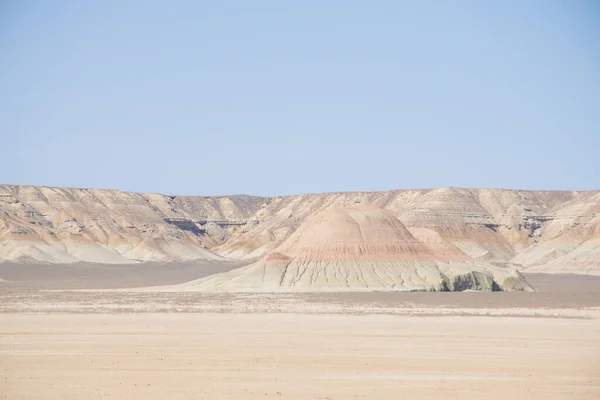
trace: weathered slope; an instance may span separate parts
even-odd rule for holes
[[[218,253],[228,257],[242,259],[251,259],[263,256],[285,241],[298,227],[310,217],[329,208],[350,206],[356,204],[370,204],[382,207],[391,206],[398,210],[410,209],[410,203],[429,190],[404,190],[406,191],[336,193],[310,194],[271,198],[253,217],[261,223],[246,228],[233,234],[227,242],[215,248]]]
[[[483,259],[490,261],[508,261],[516,254],[513,248],[497,230],[497,224],[493,216],[480,204],[474,190],[453,188],[439,188],[426,193],[415,202],[413,207],[398,217],[410,229],[430,232],[440,235],[443,239],[457,246],[471,257]]]
[[[597,219],[600,200],[598,192],[536,191],[444,188],[429,190],[402,190],[383,192],[311,194],[271,198],[247,196],[203,197],[144,194],[95,189],[68,189],[41,187],[0,185],[0,260],[43,262],[72,262],[76,261],[119,262],[184,260],[210,258],[221,256],[237,259],[257,260],[281,245],[309,218],[327,209],[363,204],[371,204],[391,211],[419,241],[431,244],[457,247],[474,259],[500,263],[517,262],[525,268],[536,269],[548,263],[551,270],[593,273],[597,268]],[[226,225],[210,222],[200,226],[191,222],[187,228],[166,223],[168,217],[191,221],[250,221],[244,225]]]
[[[251,204],[264,200],[245,196],[233,196],[229,198],[193,198],[122,192],[111,190],[89,189],[68,189],[41,187],[0,185],[0,259],[15,261],[50,262],[55,263],[81,261],[112,263],[125,263],[139,261],[160,261],[222,258],[207,249],[225,239],[229,233],[222,230],[220,240],[216,236],[200,235],[192,231],[183,230],[166,222],[164,218],[181,218],[227,220],[246,219],[255,212]]]
[[[484,261],[474,260],[458,248],[447,243],[423,243],[416,239],[391,212],[371,206],[361,205],[343,208],[331,208],[312,217],[305,223],[280,246],[262,259],[252,265],[178,286],[174,290],[195,291],[347,291],[365,290],[406,291],[485,290],[532,290],[515,269],[495,267]]]
[[[260,223],[233,234],[223,245],[214,248],[218,253],[228,257],[246,259],[261,257],[281,244],[309,217],[332,207],[344,207],[356,204],[372,204],[389,210],[402,221],[411,232],[421,240],[450,242],[473,257],[495,262],[508,262],[517,254],[538,239],[531,232],[537,228],[529,223],[529,218],[544,215],[551,209],[578,196],[577,192],[525,191],[494,189],[475,189],[441,188],[432,190],[408,190],[383,192],[310,194],[297,196],[273,198],[262,207],[255,216]]]
[[[482,207],[492,216],[496,224],[496,228],[505,238],[517,254],[540,239],[537,221],[541,220],[555,209],[579,196],[579,192],[555,191],[532,191],[485,189],[477,189],[473,191]]]
[[[561,272],[595,274],[600,274],[600,191],[586,193],[562,205],[558,208],[548,213],[540,224],[537,235],[541,240],[527,248],[512,261],[528,271]]]

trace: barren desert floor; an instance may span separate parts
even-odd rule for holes
[[[286,398],[291,399],[418,398],[555,399],[596,399],[600,393],[600,324],[598,320],[543,319],[539,318],[435,317],[274,314],[66,314],[60,315],[2,314],[0,345],[3,399],[195,399]]]
[[[97,283],[86,284],[85,274],[67,285],[70,291],[42,291],[45,280],[49,289],[60,287],[51,268],[40,274],[39,265],[32,274],[22,276],[4,269],[7,282],[0,283],[0,399],[242,399],[265,398],[310,399],[472,398],[499,399],[600,399],[600,278],[570,275],[526,275],[537,293],[384,293],[266,294],[140,293],[101,291],[77,291],[73,289],[97,288]],[[112,286],[154,284],[165,271],[148,265],[128,269],[129,278],[120,283],[115,269],[105,269],[102,280]],[[184,271],[170,278],[171,284],[194,275],[193,266],[171,266],[171,271]]]

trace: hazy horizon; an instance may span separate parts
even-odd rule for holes
[[[281,194],[266,195],[242,193],[216,194],[203,194],[199,195],[183,193],[173,193],[152,191],[148,192],[143,192],[104,187],[80,187],[64,186],[42,185],[18,184],[6,183],[0,182],[0,185],[13,186],[47,187],[47,188],[60,189],[89,190],[111,190],[134,193],[153,193],[167,196],[188,197],[225,197],[240,196],[263,197],[284,197],[317,194],[346,193],[380,193],[392,191],[425,190],[432,190],[444,188],[450,188],[470,190],[481,190],[479,189],[492,190],[523,191],[532,192],[590,192],[599,191],[600,187],[585,190],[565,189],[538,189],[516,188],[484,187],[465,187],[451,186],[429,187],[418,187],[394,188],[379,190],[359,190],[337,191],[310,192],[294,193],[279,195]]]
[[[600,8],[596,1],[462,2],[458,3],[377,1],[367,4],[306,1],[295,5],[271,1],[214,3],[183,1],[172,4],[157,2],[48,3],[39,1],[0,4],[0,133],[0,183],[60,187],[98,188],[177,195],[220,196],[234,195],[279,196],[310,193],[379,191],[446,187],[581,191],[598,189],[600,165],[600,46]]]

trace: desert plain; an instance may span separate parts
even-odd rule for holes
[[[0,264],[0,274],[8,278],[0,286],[0,399],[242,399],[275,398],[304,399],[394,398],[595,399],[600,395],[600,277],[579,275],[524,274],[536,292],[436,292],[226,293],[130,291],[124,288],[183,283],[207,273],[230,270],[237,266],[226,263],[135,264],[126,266],[71,264],[66,265]]]

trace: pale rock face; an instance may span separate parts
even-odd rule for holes
[[[549,220],[543,223],[537,230],[538,242],[525,249],[511,261],[526,271],[600,274],[600,191],[585,193],[562,205],[550,213]]]
[[[512,265],[524,271],[563,272],[600,274],[600,192],[543,191],[443,188],[428,190],[405,190],[381,192],[309,194],[281,197],[225,196],[221,197],[168,196],[150,193],[146,194],[97,189],[77,189],[0,185],[0,261],[51,263],[66,263],[80,261],[121,263],[126,262],[204,260],[228,258],[251,262],[261,259],[295,236],[299,228],[312,218],[327,210],[364,205],[372,205],[386,210],[399,220],[416,241],[441,251],[458,252],[472,259],[500,265]],[[167,222],[169,218],[209,222],[195,229],[183,229]],[[241,225],[219,225],[214,221],[248,221]],[[340,226],[341,231],[352,224]]]
[[[239,209],[231,209],[232,200],[228,199],[222,203],[229,209],[219,209],[221,202],[218,198],[204,199],[200,206],[195,198],[178,198],[154,194],[138,194],[107,190],[87,189],[67,189],[39,187],[0,185],[0,260],[20,262],[67,263],[79,261],[116,264],[154,261],[218,260],[223,258],[208,249],[226,239],[227,234],[222,235],[221,241],[207,235],[201,237],[165,222],[165,218],[189,218],[191,213],[196,213],[190,217],[220,220],[245,219],[249,216]],[[242,203],[246,197],[237,195]]]
[[[442,243],[439,239],[426,244],[416,239],[392,213],[372,206],[361,205],[342,208],[332,208],[318,214],[306,222],[280,246],[252,265],[185,284],[176,286],[174,290],[194,291],[259,292],[298,291],[393,291],[532,290],[524,279],[515,269],[496,267],[484,261],[477,261],[449,243]]]

